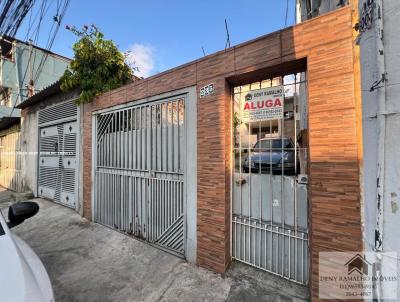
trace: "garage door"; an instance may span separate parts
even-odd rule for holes
[[[71,101],[43,109],[39,113],[39,166],[38,189],[38,196],[50,199],[67,206],[75,208],[77,197],[77,160],[76,156],[77,152],[77,138],[78,128],[76,119],[77,117],[77,107]]]
[[[185,236],[185,188],[184,183],[185,133],[185,97],[182,96],[105,112],[96,115],[96,145],[94,215],[95,221],[127,233],[181,256],[184,256]]]

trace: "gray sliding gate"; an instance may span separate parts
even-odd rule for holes
[[[181,96],[149,103],[127,106],[117,109],[100,113],[95,115],[95,175],[94,220],[100,223],[142,239],[148,242],[180,256],[184,256],[185,236],[185,188],[184,184],[185,132],[185,96]]]

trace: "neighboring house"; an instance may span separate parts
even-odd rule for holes
[[[297,23],[316,17],[335,10],[348,4],[350,0],[296,0],[297,8]]]
[[[5,117],[20,117],[20,110],[12,108],[27,98],[58,80],[64,72],[70,62],[70,59],[54,53],[34,45],[29,42],[24,42],[17,39],[4,36],[0,36],[0,118]]]
[[[311,286],[313,300],[318,299],[318,254],[323,251],[359,251],[362,247],[362,228],[360,210],[359,145],[361,129],[357,129],[357,90],[353,68],[359,62],[353,57],[355,48],[351,19],[354,13],[354,7],[339,8],[335,11],[319,16],[312,20],[257,38],[101,95],[91,103],[83,105],[82,123],[82,194],[83,214],[86,218],[139,238],[208,269],[224,274],[233,259],[276,274],[298,283]],[[273,175],[266,173],[253,174],[241,171],[241,160],[247,158],[244,149],[250,154],[249,143],[252,135],[266,137],[274,135],[283,138],[282,133],[297,139],[293,148],[302,148],[309,154],[307,175]],[[246,127],[241,116],[235,117],[233,113],[240,113],[240,102],[251,91],[259,96],[281,95],[273,90],[275,77],[281,77],[284,85],[292,85],[296,93],[305,88],[306,103],[295,98],[283,100],[293,103],[271,112],[270,118],[259,113],[262,119],[250,121],[245,144],[240,140],[233,150],[233,132]],[[291,159],[282,147],[279,155],[274,158],[274,164],[282,168]],[[306,79],[302,88],[284,81],[296,73],[295,79]],[[309,139],[300,147],[298,131],[303,131]],[[287,115],[274,115],[288,109]]]
[[[0,36],[0,185],[15,191],[22,191],[26,190],[24,179],[20,177],[21,173],[21,144],[19,136],[19,126],[13,126],[20,123],[20,109],[15,107],[29,97],[58,80],[68,66],[70,59],[56,54],[27,42],[24,42],[14,38]]]
[[[400,0],[360,0],[359,5],[360,21],[358,25],[358,43],[360,47],[362,90],[363,139],[363,191],[364,207],[363,211],[364,219],[364,246],[367,251],[386,252],[400,252],[400,246],[400,182],[400,158],[399,154],[400,146],[400,48],[399,31],[400,9]],[[400,270],[399,253],[396,259],[387,255],[370,260],[381,262],[377,268],[377,274],[386,274],[394,269]],[[390,290],[385,282],[378,286],[378,294],[385,294]],[[396,291],[400,293],[400,282]]]
[[[322,10],[324,1],[299,1],[298,10],[301,3],[322,4],[306,11],[315,19],[263,36],[103,94],[91,102],[78,107],[73,103],[79,92],[62,93],[58,81],[19,104],[22,114],[20,142],[25,155],[21,162],[24,184],[38,196],[45,197],[73,208],[87,218],[143,240],[208,269],[224,274],[233,259],[310,287],[313,300],[318,299],[318,254],[327,251],[361,251],[364,243],[360,177],[362,144],[358,116],[358,75],[353,72],[359,65],[351,20],[355,15],[354,6],[341,8],[343,0],[327,7],[336,11],[328,13]],[[248,149],[252,134],[258,138],[291,136],[295,151],[300,147],[299,132],[304,133],[302,147],[307,154],[304,175],[247,174],[234,161],[243,156],[243,149]],[[249,92],[283,85],[292,85],[295,95],[284,100],[283,116],[250,122],[248,127],[238,119],[248,138],[246,142],[233,145],[234,138],[233,115],[238,112],[235,103]],[[276,164],[284,168],[287,152],[282,147]],[[285,78],[294,75],[295,83],[285,83]],[[391,216],[398,205],[394,201]]]

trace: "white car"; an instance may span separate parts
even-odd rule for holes
[[[0,211],[0,301],[9,302],[47,302],[54,301],[54,296],[49,277],[44,266],[39,258],[31,248],[21,239],[10,231],[11,228],[21,223],[26,219],[33,216],[38,212],[39,208],[38,204],[34,202],[21,202],[10,206],[8,216],[9,222],[6,221]]]

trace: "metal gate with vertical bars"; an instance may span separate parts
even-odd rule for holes
[[[77,199],[77,136],[78,130],[77,121],[77,106],[71,101],[63,103],[45,108],[38,112],[39,136],[39,145],[38,192],[38,196],[50,199],[54,201],[70,207],[75,208]]]
[[[233,168],[232,183],[232,257],[237,260],[301,284],[307,284],[309,276],[308,229],[308,170],[307,159],[308,147],[307,124],[306,73],[299,73],[234,87],[233,96]],[[265,95],[278,87],[284,91],[282,118],[276,117],[252,120],[244,117],[243,104],[249,108],[253,95]],[[261,103],[251,104],[251,108],[262,107]]]
[[[184,256],[185,248],[185,188],[184,184],[185,132],[185,96],[180,96],[147,103],[132,105],[127,105],[122,108],[95,114],[95,172],[94,220],[100,223],[142,239],[150,243],[174,253],[179,256]]]
[[[15,125],[10,128],[5,130],[0,131],[0,185],[10,190],[17,192],[23,192],[25,188],[24,179],[22,176],[22,171],[21,134],[20,125]]]

